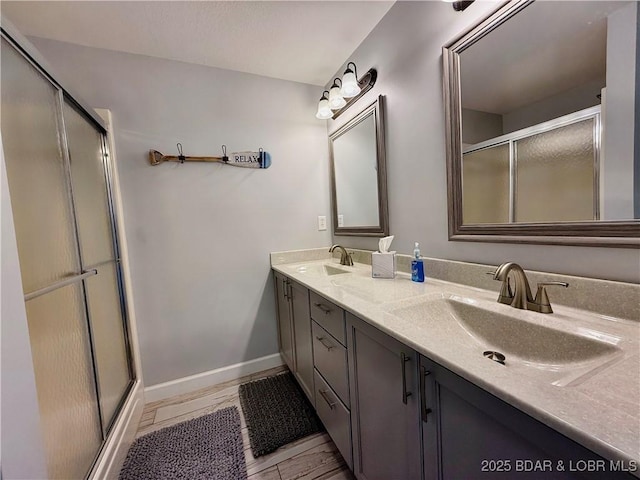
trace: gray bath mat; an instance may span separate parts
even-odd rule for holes
[[[247,478],[247,473],[241,434],[240,416],[237,407],[229,407],[146,435],[137,439],[130,448],[119,477],[120,480],[167,480],[171,479],[200,480],[243,480]]]
[[[322,425],[313,408],[296,382],[292,374],[287,373],[269,377],[241,385],[239,389],[240,400],[247,425],[251,449],[255,458],[267,454],[292,441],[323,430]]]

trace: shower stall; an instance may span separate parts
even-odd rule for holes
[[[3,29],[1,43],[1,134],[15,229],[42,433],[49,478],[83,479],[89,475],[135,379],[127,318],[120,251],[113,206],[112,169],[105,129],[99,121],[85,110]]]

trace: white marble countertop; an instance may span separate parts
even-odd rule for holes
[[[496,292],[428,278],[424,283],[412,282],[408,274],[399,272],[394,279],[371,279],[371,266],[357,263],[352,267],[340,266],[336,259],[311,259],[302,262],[298,255],[292,257],[293,263],[274,262],[273,269],[300,283],[419,352],[605,458],[640,465],[640,323],[591,313],[583,310],[554,305],[554,314],[544,314],[520,310],[496,302]],[[558,361],[558,369],[548,365],[541,368],[508,358],[505,366],[483,358],[482,352],[488,349],[486,343],[467,334],[447,311],[442,301],[429,303],[425,301],[451,298],[462,303],[469,302],[495,314],[515,317],[527,323],[523,334],[533,334],[541,326],[596,340],[613,351],[602,366],[581,362],[562,365],[563,359]],[[326,275],[321,270],[325,264],[348,270],[348,274]],[[640,477],[640,470],[633,474]]]

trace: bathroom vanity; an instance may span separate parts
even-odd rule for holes
[[[412,283],[408,273],[399,272],[395,279],[373,279],[363,251],[352,267],[342,266],[323,249],[304,251],[271,254],[276,289],[281,352],[344,458],[358,479],[563,478],[632,478],[640,476],[640,395],[639,328],[637,305],[618,301],[618,308],[628,310],[604,315],[555,304],[552,315],[520,310],[496,302],[497,293],[483,288],[428,278],[424,284]],[[491,267],[454,262],[447,268],[427,262],[427,270],[458,271],[459,278],[482,276],[481,285],[488,285],[485,273]],[[608,283],[608,293],[639,297],[638,285]],[[564,277],[586,292],[594,287],[587,278]],[[487,350],[499,350],[507,357],[502,364],[482,355]],[[399,257],[399,270],[408,263]]]

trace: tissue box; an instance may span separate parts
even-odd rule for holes
[[[395,251],[392,252],[387,252],[383,253],[377,252],[373,252],[371,257],[372,271],[372,278],[394,278],[396,270],[396,258]]]

